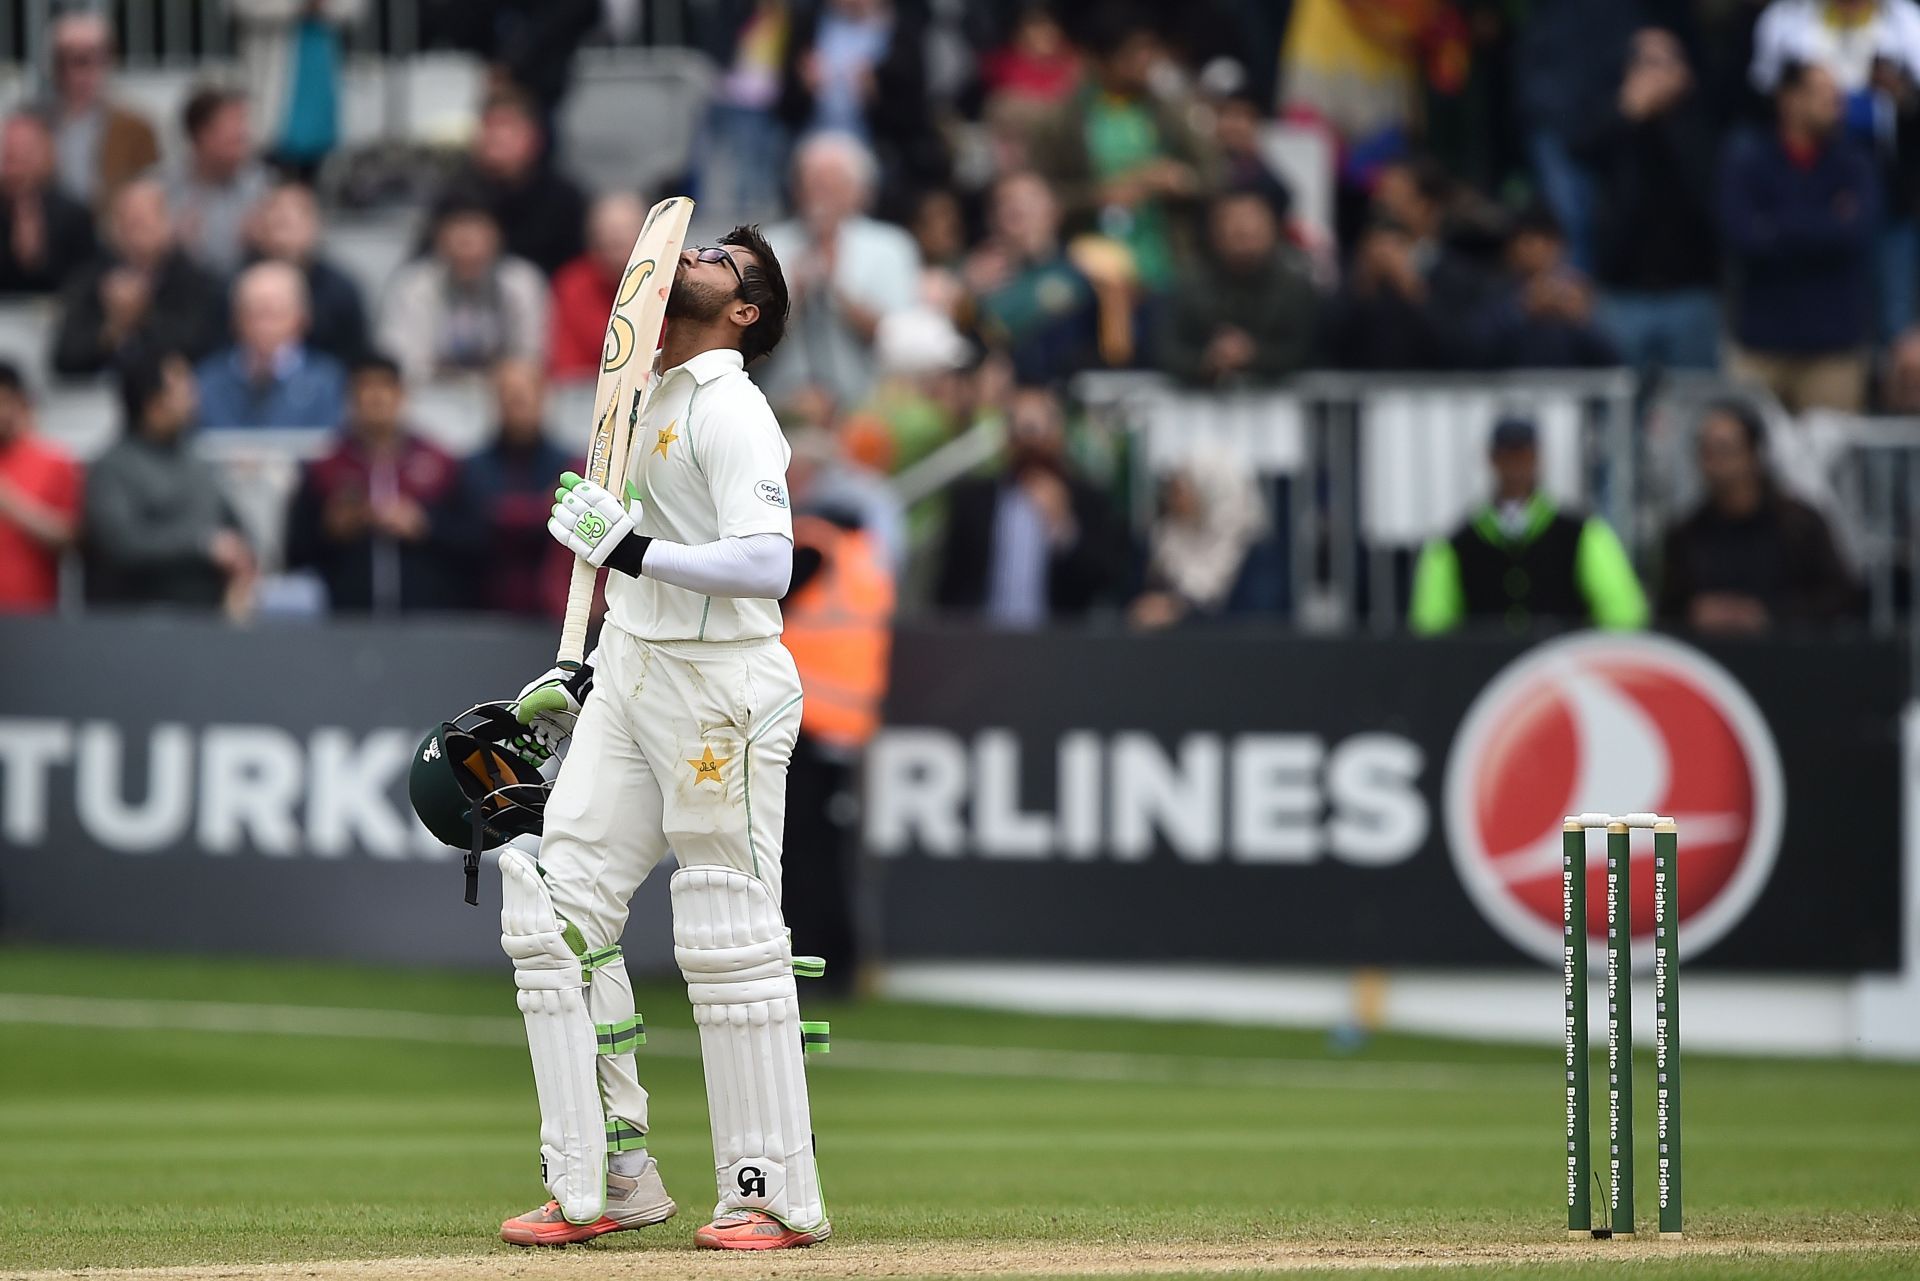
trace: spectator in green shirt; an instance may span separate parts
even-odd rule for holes
[[[1140,282],[1150,292],[1164,291],[1174,279],[1176,258],[1185,247],[1182,219],[1212,186],[1216,163],[1209,144],[1189,125],[1189,103],[1157,96],[1149,83],[1162,51],[1156,34],[1135,9],[1116,3],[1102,7],[1094,16],[1085,40],[1090,56],[1090,78],[1038,131],[1031,150],[1035,168],[1053,177],[1072,223],[1100,231],[1125,245],[1131,252]]]
[[[1449,537],[1429,542],[1416,567],[1410,615],[1410,627],[1422,636],[1452,631],[1472,623],[1499,623],[1511,632],[1525,634],[1541,623],[1565,626],[1591,625],[1612,629],[1638,629],[1648,623],[1648,603],[1628,557],[1614,531],[1600,518],[1561,511],[1539,488],[1537,430],[1531,420],[1509,416],[1495,425],[1489,455],[1495,479],[1495,495]]]

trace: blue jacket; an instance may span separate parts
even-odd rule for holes
[[[1837,353],[1866,345],[1871,333],[1873,292],[1873,246],[1881,215],[1878,183],[1871,158],[1847,137],[1835,137],[1806,169],[1794,163],[1776,132],[1736,135],[1725,148],[1721,168],[1719,221],[1735,272],[1731,324],[1736,341],[1752,351],[1793,355]]]
[[[343,366],[331,356],[299,346],[284,353],[276,377],[259,384],[249,381],[238,349],[229,347],[203,360],[196,370],[201,404],[201,423],[208,428],[333,428],[343,420],[346,400],[346,376]]]

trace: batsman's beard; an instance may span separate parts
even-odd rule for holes
[[[688,320],[698,324],[709,324],[717,321],[734,296],[733,292],[724,292],[688,279],[684,266],[676,271],[675,281],[667,302],[665,314],[669,320],[679,319]]]

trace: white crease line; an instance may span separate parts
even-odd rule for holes
[[[1403,1061],[1316,1061],[836,1039],[830,1055],[836,1066],[849,1069],[989,1078],[1013,1078],[1125,1084],[1168,1084],[1247,1088],[1489,1092],[1553,1079],[1522,1065],[1482,1065]],[[523,1024],[513,1018],[315,1006],[0,993],[0,1023],[92,1028],[297,1036],[510,1047],[524,1045]],[[674,1058],[698,1058],[698,1035],[688,1030],[649,1028],[643,1053]]]

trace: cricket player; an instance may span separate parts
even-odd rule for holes
[[[792,954],[780,907],[787,769],[802,711],[796,666],[782,642],[779,605],[792,573],[792,523],[785,477],[789,453],[773,413],[744,368],[776,347],[787,323],[788,293],[780,265],[756,228],[735,228],[714,247],[683,252],[667,307],[657,386],[635,430],[625,492],[618,496],[569,472],[561,480],[548,531],[574,553],[607,570],[608,615],[586,680],[556,668],[523,689],[515,712],[546,739],[572,738],[547,803],[537,861],[521,846],[501,850],[503,947],[514,962],[540,1105],[543,1172],[552,1201],[502,1225],[502,1238],[514,1244],[563,1244],[662,1222],[677,1211],[646,1148],[648,1098],[635,1073],[636,1017],[619,945],[632,894],[671,849],[679,865],[670,882],[675,949],[700,1029],[719,1201],[697,1244],[723,1250],[808,1246],[830,1235],[815,1163]]]

